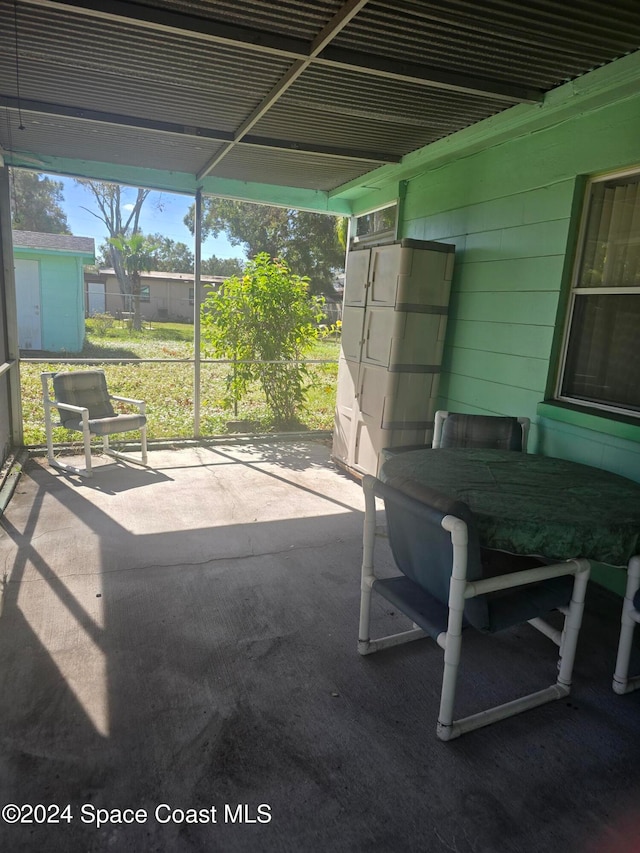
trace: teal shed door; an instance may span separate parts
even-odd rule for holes
[[[31,350],[37,350],[41,348],[41,311],[39,262],[33,260],[15,259],[15,275],[18,333],[18,344],[20,349]]]

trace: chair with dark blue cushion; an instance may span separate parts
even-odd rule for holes
[[[46,372],[41,374],[49,464],[64,471],[87,477],[92,477],[91,446],[91,436],[101,436],[104,452],[115,458],[146,465],[147,459],[145,401],[109,394],[104,371],[100,370],[79,370],[54,373]],[[85,453],[85,469],[59,462],[54,455],[52,431],[52,408],[57,408],[60,417],[59,426],[82,433]],[[109,435],[134,431],[140,431],[141,459],[114,450],[109,446]],[[113,400],[135,406],[137,413],[117,413],[113,406]]]
[[[430,635],[444,650],[444,670],[437,733],[442,740],[449,740],[469,731],[569,694],[574,659],[589,571],[588,560],[576,560],[550,565],[533,558],[481,550],[473,516],[467,505],[425,488],[419,501],[367,474],[363,480],[365,502],[359,652],[364,655]],[[560,648],[560,663],[556,683],[527,696],[454,721],[454,704],[463,626],[491,634],[527,621],[557,643]],[[370,639],[371,596],[374,590],[414,622],[413,628],[379,639]],[[376,534],[376,495],[384,500],[388,538],[395,564],[402,574],[391,578],[377,578],[374,569],[374,554]],[[559,608],[565,615],[564,630],[558,631],[541,618]]]
[[[619,694],[628,693],[640,688],[640,674],[629,678],[629,668],[635,627],[640,621],[640,556],[633,556],[629,562],[627,573],[627,583],[621,618],[621,629],[613,683],[613,690]]]
[[[455,413],[446,411],[438,411],[435,416],[432,448],[475,448],[509,450],[526,452],[530,420],[524,417],[499,416]]]
[[[529,418],[521,417],[467,414],[457,413],[440,410],[435,413],[433,438],[431,448],[476,448],[509,450],[526,452],[530,422]],[[382,457],[386,460],[400,453],[426,448],[426,444],[386,448],[382,449]]]

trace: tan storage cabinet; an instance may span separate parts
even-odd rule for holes
[[[359,473],[378,473],[382,448],[431,443],[448,308],[455,246],[448,244],[407,239],[383,245],[351,249],[347,259],[342,334],[332,458],[340,465]]]

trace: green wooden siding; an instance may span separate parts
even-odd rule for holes
[[[465,346],[473,350],[485,351],[516,356],[547,359],[551,346],[554,330],[547,327],[511,323],[499,324],[492,322],[482,322],[475,319],[464,321],[457,319],[455,325],[450,321],[448,329],[448,340],[453,341],[454,336]]]
[[[539,132],[524,136],[425,172],[407,182],[403,210],[402,236],[445,241],[456,245],[456,259],[439,402],[443,408],[527,415],[537,423],[537,408],[556,369],[553,354],[555,329],[564,321],[562,289],[570,275],[575,225],[574,194],[582,175],[627,167],[640,158],[640,96],[614,103]],[[545,417],[533,432],[532,448],[609,467],[622,465],[626,474],[640,480],[639,455],[619,446],[619,438],[609,433],[601,421],[598,431],[585,421],[566,425]]]
[[[470,348],[454,347],[449,350],[447,367],[449,373],[461,376],[484,379],[488,376],[494,377],[509,376],[509,386],[534,391],[540,396],[544,389],[548,365],[545,359],[538,358],[522,357],[478,350]]]
[[[606,417],[591,418],[582,411],[551,410],[540,405],[554,382],[576,239],[577,202],[587,175],[640,166],[640,95],[629,96],[574,115],[556,125],[500,142],[491,147],[429,167],[405,182],[400,236],[443,241],[457,246],[438,407],[469,412],[530,416],[532,423],[530,450],[594,465],[640,481],[640,427],[629,427]],[[597,579],[620,591],[619,572],[596,571]],[[359,210],[375,205],[376,193],[353,202]],[[464,132],[472,145],[472,128]]]

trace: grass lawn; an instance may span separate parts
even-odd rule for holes
[[[149,439],[193,438],[193,365],[186,363],[142,363],[125,364],[97,364],[88,366],[104,369],[111,393],[146,400]],[[97,358],[170,359],[193,358],[193,325],[155,322],[151,328],[136,332],[116,325],[104,336],[95,335],[92,320],[88,320],[86,341],[82,352],[73,358]],[[224,405],[225,380],[231,366],[203,364],[201,368],[201,432],[203,436],[221,435],[231,431],[261,432],[274,429],[261,389],[257,387],[238,404],[237,415]],[[333,429],[339,341],[323,339],[317,342],[307,357],[311,359],[331,359],[335,363],[308,365],[309,386],[306,408],[299,413],[299,430]],[[21,361],[20,368],[25,445],[45,444],[45,436],[40,373],[49,370],[81,369],[85,366],[43,362],[35,363]],[[54,442],[78,441],[79,435],[57,427],[54,431]],[[237,427],[227,425],[232,421],[241,422]]]

